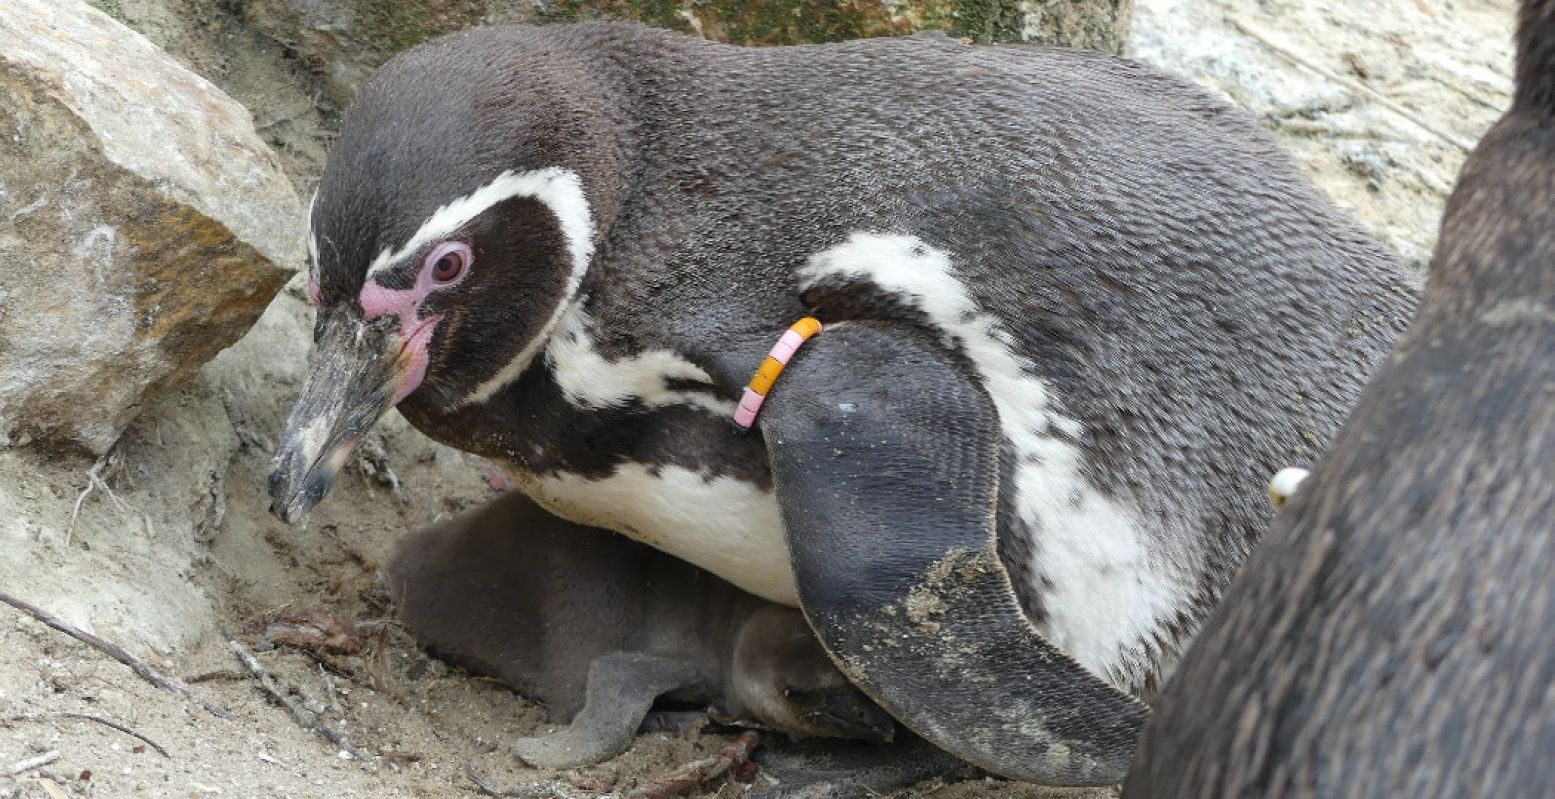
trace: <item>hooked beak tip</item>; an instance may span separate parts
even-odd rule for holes
[[[355,439],[338,443],[326,456],[310,462],[302,451],[284,449],[269,479],[270,511],[287,524],[295,523],[315,507],[327,494],[345,458],[354,449]]]
[[[286,524],[294,524],[311,511],[322,499],[327,490],[327,486],[321,489],[308,485],[287,495],[273,495],[269,511]],[[309,480],[309,485],[315,481]]]
[[[290,490],[290,483],[283,469],[277,469],[270,477],[270,493],[272,501],[268,510],[284,523],[293,524],[312,508],[312,504],[304,502],[303,492]]]
[[[279,499],[274,499],[269,508],[270,512],[286,524],[294,524],[306,511],[295,510],[291,503],[283,501]]]

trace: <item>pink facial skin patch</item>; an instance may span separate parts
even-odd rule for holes
[[[402,365],[400,386],[390,404],[397,404],[407,396],[418,388],[425,378],[429,362],[428,345],[437,325],[443,318],[442,314],[421,321],[406,339],[400,358]]]
[[[401,369],[400,385],[393,400],[395,405],[417,389],[425,378],[429,364],[428,344],[443,316],[437,315],[423,319],[418,316],[422,302],[435,291],[449,288],[463,281],[472,258],[470,247],[462,242],[444,242],[432,250],[425,258],[414,285],[408,289],[390,289],[369,278],[364,284],[359,296],[364,318],[369,320],[389,315],[398,317],[402,349],[398,359]],[[435,267],[450,257],[457,257],[460,266],[454,279],[438,280],[434,275]]]

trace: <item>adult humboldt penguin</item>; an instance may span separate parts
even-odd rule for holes
[[[758,50],[725,46],[638,25],[475,28],[399,54],[366,83],[349,110],[309,211],[310,292],[319,311],[310,377],[286,424],[270,489],[279,515],[294,520],[319,501],[356,443],[391,405],[432,438],[502,462],[524,492],[561,518],[618,531],[692,562],[763,598],[801,607],[838,667],[903,723],[946,750],[1005,776],[1051,784],[1115,783],[1129,766],[1148,695],[1270,517],[1262,482],[1326,441],[1412,306],[1416,289],[1399,262],[1311,189],[1280,149],[1247,117],[1186,83],[1109,55],[1029,47],[977,47],[934,36]],[[790,335],[775,350],[790,365],[773,386],[743,389],[788,327],[812,313],[826,326],[795,355]],[[735,433],[729,419],[770,391],[752,435]]]
[[[1335,439],[1244,568],[1161,696],[1123,794],[1130,799],[1292,798],[1496,799],[1555,796],[1555,516],[1555,0],[1522,0],[1517,39],[1516,85],[1511,106],[1466,160],[1445,211],[1428,288],[1418,315]]]

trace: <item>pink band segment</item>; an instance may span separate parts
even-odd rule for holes
[[[768,390],[782,370],[805,341],[822,331],[822,324],[812,317],[805,317],[797,322],[784,333],[768,354],[771,362],[764,361],[762,366],[745,389],[733,417],[734,423],[739,427],[747,430],[753,426],[766,397],[759,389]]]
[[[765,400],[765,396],[757,393],[752,389],[747,387],[737,408],[733,418],[736,425],[748,429],[752,427],[759,412]]]
[[[749,388],[745,388],[738,407],[743,410],[747,410],[753,414],[759,410],[764,401],[765,397]]]
[[[791,355],[795,351],[807,340],[792,329],[785,332],[774,347],[774,353],[779,349],[787,349]]]

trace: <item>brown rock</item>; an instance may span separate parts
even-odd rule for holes
[[[100,454],[110,448],[149,391],[178,385],[248,329],[300,260],[300,203],[272,153],[255,134],[247,111],[134,32],[76,0],[8,0],[0,6],[0,137],[7,151],[0,163],[0,364],[0,442],[20,443],[35,438],[71,439]]]

